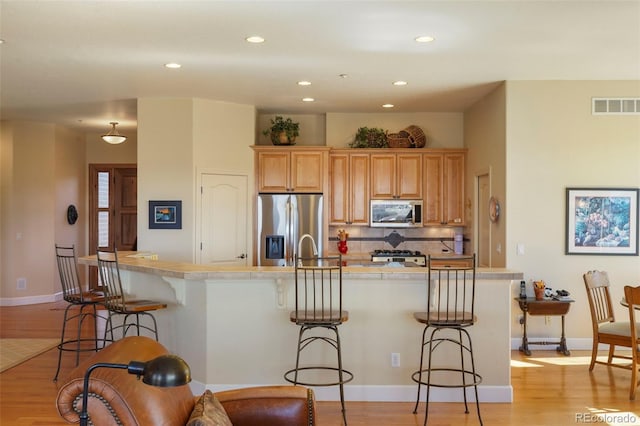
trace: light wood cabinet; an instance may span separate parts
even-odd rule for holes
[[[303,148],[292,148],[254,147],[256,154],[256,168],[257,182],[256,186],[259,192],[266,193],[296,192],[301,193],[324,193],[326,182],[327,156],[328,150],[322,150]]]
[[[371,199],[418,199],[422,198],[422,163],[422,154],[402,153],[387,153],[383,154],[371,154]]]
[[[450,225],[461,226],[465,225],[464,204],[465,154],[464,150],[454,152],[431,152],[423,155],[423,170],[424,186],[423,197],[424,201],[423,216],[424,225]]]
[[[369,225],[369,185],[370,167],[369,154],[342,152],[337,151],[331,153],[329,157],[330,168],[329,173],[330,198],[329,203],[329,223],[333,225]]]
[[[254,146],[256,162],[256,190],[262,193],[282,193],[291,192],[328,194],[327,219],[333,225],[369,225],[369,204],[371,199],[423,199],[423,223],[427,226],[465,226],[464,199],[465,167],[466,149],[384,150],[334,149],[327,147],[290,147]]]

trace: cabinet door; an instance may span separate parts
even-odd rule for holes
[[[444,161],[443,189],[444,193],[444,219],[447,224],[454,225],[464,225],[464,202],[465,196],[464,191],[465,169],[465,157],[463,153],[456,153],[454,154],[444,154]]]
[[[329,220],[332,225],[352,224],[357,225],[368,225],[369,221],[369,154],[331,154],[330,159],[330,201]]]
[[[330,175],[329,179],[330,185],[330,199],[329,220],[330,224],[346,224],[349,220],[349,165],[349,154],[333,154],[329,156],[330,170]]]
[[[323,193],[323,186],[324,169],[323,158],[324,153],[320,151],[302,151],[298,152],[294,151],[291,154],[291,191],[298,192]]]
[[[258,155],[258,187],[259,192],[287,192],[291,186],[289,181],[290,169],[290,156],[288,152],[260,152]]]
[[[352,154],[350,157],[350,182],[349,186],[350,192],[350,201],[349,206],[350,214],[349,223],[356,225],[369,225],[369,190],[369,178],[370,174],[369,165],[369,154]]]
[[[371,154],[371,199],[391,199],[395,197],[396,185],[396,155],[392,154]]]
[[[396,163],[397,167],[397,186],[395,194],[396,198],[409,199],[418,199],[422,198],[422,154],[398,154]]]
[[[424,186],[423,197],[424,201],[423,214],[424,225],[443,225],[443,156],[440,154],[425,154],[423,157],[423,165]]]

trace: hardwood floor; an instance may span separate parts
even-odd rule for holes
[[[596,366],[593,373],[588,372],[589,352],[574,350],[569,358],[548,350],[535,350],[530,358],[516,351],[512,352],[512,382],[514,390],[514,402],[510,404],[481,403],[481,413],[485,425],[571,425],[589,423],[616,425],[640,425],[640,401],[628,400],[630,373],[626,370]],[[52,380],[57,360],[57,350],[54,349],[0,374],[0,425],[66,425],[58,416],[55,405],[57,386]],[[65,302],[46,304],[0,308],[0,337],[58,337]],[[412,414],[413,403],[383,403],[347,402],[347,416],[350,426],[416,426],[424,423],[424,402],[416,415]],[[465,415],[462,403],[431,403],[428,424],[437,426],[478,425],[475,405],[470,406],[470,413]],[[318,426],[341,425],[340,405],[336,402],[318,402]],[[72,355],[64,354],[61,377],[74,365]],[[594,418],[598,414],[607,414],[607,422]]]

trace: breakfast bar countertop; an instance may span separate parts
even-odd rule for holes
[[[150,274],[187,280],[228,279],[281,278],[288,278],[294,272],[294,267],[266,266],[204,265],[185,262],[180,262],[151,259],[140,253],[128,251],[118,252],[118,261],[121,269],[129,271],[142,272]],[[345,266],[342,271],[346,278],[356,279],[383,280],[391,276],[395,279],[406,280],[426,279],[428,270],[424,267],[403,267],[375,266],[359,264],[352,266]],[[481,280],[521,280],[524,273],[504,268],[477,268],[476,279]],[[94,254],[78,258],[79,263],[92,266],[97,266],[97,258]]]
[[[297,332],[290,324],[289,314],[295,307],[295,268],[278,266],[217,266],[162,260],[152,253],[121,251],[118,255],[125,292],[137,298],[151,297],[167,303],[168,308],[155,314],[163,345],[189,362],[193,377],[192,385],[203,392],[205,388],[215,392],[225,389],[283,382],[282,373],[290,368],[291,358],[282,356],[283,348],[295,348]],[[350,349],[343,354],[343,362],[355,376],[348,386],[347,399],[355,401],[415,401],[415,384],[411,379],[411,374],[419,364],[417,343],[423,328],[414,320],[413,313],[424,309],[428,271],[426,267],[377,266],[366,262],[347,261],[349,266],[343,267],[344,301],[350,313],[349,320],[341,330],[341,338]],[[478,371],[482,371],[483,382],[479,390],[482,400],[494,402],[513,402],[513,391],[510,384],[511,313],[514,283],[522,279],[524,273],[501,268],[478,268],[477,275],[476,311],[479,320],[474,329],[474,348]],[[335,389],[317,388],[317,400],[335,400]],[[453,403],[459,397],[434,389],[434,398]],[[403,365],[393,368],[388,362],[390,353],[402,354]],[[79,258],[80,264],[97,266],[97,259],[95,255]],[[242,311],[242,320],[229,320]]]

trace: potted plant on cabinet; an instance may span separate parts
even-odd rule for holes
[[[354,148],[384,148],[388,147],[388,143],[387,139],[388,133],[385,129],[378,128],[359,127],[357,131],[353,142],[349,143],[349,147]]]
[[[292,121],[290,117],[285,119],[281,116],[276,116],[275,119],[271,119],[271,127],[263,131],[264,136],[270,135],[272,143],[275,145],[294,145],[296,137],[299,135],[299,123]]]

